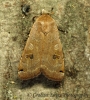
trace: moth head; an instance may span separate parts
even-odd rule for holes
[[[40,29],[44,34],[45,35],[46,35],[53,30],[53,29],[55,22],[48,14],[43,14],[45,15],[41,15],[37,20],[37,21],[39,28],[37,29],[41,28]]]
[[[46,35],[53,30],[53,22],[51,23],[43,21],[39,22],[38,23],[38,24],[40,28],[40,29],[44,35]]]

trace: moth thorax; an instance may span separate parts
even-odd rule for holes
[[[51,29],[49,24],[46,22],[41,23],[42,25],[42,32],[43,32],[45,36],[49,33]]]

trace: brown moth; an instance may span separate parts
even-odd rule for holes
[[[64,60],[63,55],[61,42],[59,38],[59,33],[55,22],[53,18],[49,17],[51,16],[47,14],[44,14],[39,17],[38,17],[33,26],[31,29],[31,31],[29,35],[29,37],[26,43],[26,45],[22,54],[22,55],[19,65],[18,70],[18,74],[20,79],[25,80],[33,78],[37,76],[42,73],[43,74],[49,79],[51,80],[58,81],[62,80],[64,76]]]

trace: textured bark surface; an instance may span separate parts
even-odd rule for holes
[[[0,0],[0,56],[0,100],[57,100],[90,100],[90,0],[27,0],[23,1],[19,0]],[[37,16],[41,14],[42,10],[43,9],[44,9],[49,12],[53,11],[53,14],[51,15],[55,20],[57,24],[58,28],[60,32],[60,37],[63,49],[65,62],[65,76],[64,81],[60,82],[54,82],[49,80],[42,75],[27,81],[23,81],[19,79],[17,73],[18,69],[17,67],[19,63],[21,55],[25,45],[27,39],[34,20]],[[29,7],[30,4],[30,9]]]

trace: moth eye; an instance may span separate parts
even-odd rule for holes
[[[53,59],[59,59],[60,55],[58,55],[54,54],[53,57]]]

